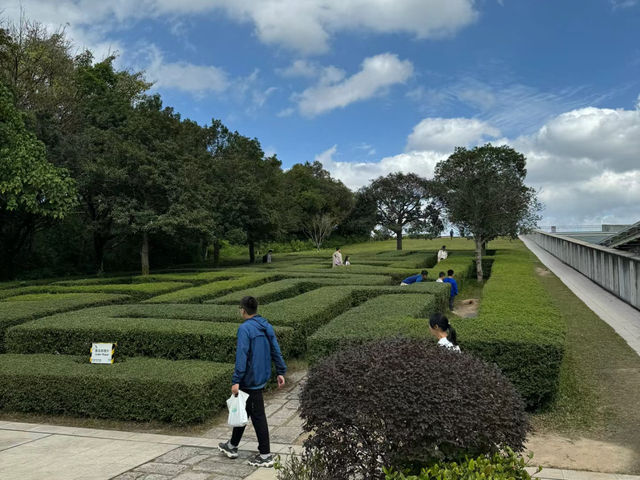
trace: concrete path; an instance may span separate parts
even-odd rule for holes
[[[640,355],[640,312],[601,287],[539,246],[526,236],[519,237],[525,244],[539,259],[552,272],[579,298],[595,313],[608,324]]]
[[[230,461],[216,450],[217,442],[225,440],[196,437],[186,437],[80,428],[12,422],[0,422],[0,480],[152,480],[275,480],[277,475],[273,469],[256,469],[247,465],[245,460],[255,452],[252,443],[246,443],[240,450],[240,459]],[[634,475],[610,474],[546,468],[535,477],[544,480],[640,480],[640,476]],[[300,446],[295,445],[273,444],[273,450],[284,454],[292,449],[293,453],[300,453]]]

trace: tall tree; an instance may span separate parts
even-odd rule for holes
[[[324,169],[320,162],[316,161],[312,163],[297,164],[285,173],[284,186],[285,197],[283,201],[286,208],[286,229],[293,234],[304,238],[304,231],[313,217],[326,215],[330,216],[336,224],[340,224],[349,216],[354,206],[354,197],[352,192],[340,181],[332,178],[328,171]]]
[[[98,272],[103,271],[105,251],[116,238],[113,209],[124,185],[129,181],[129,173],[122,161],[131,142],[129,127],[134,115],[134,104],[140,101],[149,84],[144,81],[141,74],[115,70],[113,63],[116,57],[110,57],[98,63],[93,63],[93,57],[88,51],[76,58],[76,68],[74,76],[74,84],[77,91],[77,104],[75,108],[73,124],[67,129],[67,133],[59,148],[61,164],[66,166],[77,180],[80,199],[84,209],[86,226],[93,239],[95,266]]]
[[[1,270],[8,275],[12,275],[13,258],[28,240],[34,229],[38,228],[38,221],[63,218],[71,212],[76,203],[75,183],[66,170],[57,167],[47,161],[44,144],[26,129],[20,112],[14,107],[12,95],[7,88],[0,83],[0,251],[2,255],[0,262]]]
[[[336,233],[345,237],[349,237],[361,239],[371,237],[373,231],[377,223],[377,202],[366,188],[363,188],[354,193],[354,207],[350,213],[339,226]]]
[[[526,157],[509,146],[494,146],[487,144],[470,150],[460,147],[447,159],[437,164],[434,179],[434,186],[438,197],[446,209],[449,220],[462,231],[470,232],[475,237],[477,281],[483,281],[482,256],[483,245],[499,236],[509,236],[514,238],[522,231],[533,227],[539,219],[538,213],[540,208],[534,189],[526,186],[524,182],[526,177]]]
[[[373,180],[365,191],[375,200],[377,208],[377,219],[379,224],[393,232],[396,236],[397,250],[402,250],[403,235],[405,228],[412,228],[422,231],[433,232],[442,230],[442,223],[439,217],[439,210],[432,199],[433,195],[431,191],[429,181],[413,173],[405,174],[397,172]]]
[[[136,106],[135,112],[128,123],[125,144],[119,161],[126,178],[114,199],[113,214],[114,223],[124,232],[139,239],[140,247],[141,270],[143,275],[149,274],[150,265],[150,236],[161,233],[173,235],[182,230],[207,228],[201,225],[208,221],[203,209],[196,201],[200,196],[195,192],[201,183],[189,183],[199,176],[193,154],[182,139],[185,132],[179,116],[170,108],[164,108],[158,95],[143,98]]]
[[[220,238],[232,238],[248,245],[250,262],[255,262],[255,248],[259,242],[275,239],[280,232],[282,221],[282,177],[281,162],[274,156],[266,157],[257,139],[251,139],[238,134],[229,132],[218,123],[213,123],[212,128],[220,133],[211,135],[214,141],[210,182],[211,187],[210,202],[211,208],[215,210],[214,263],[218,261]]]

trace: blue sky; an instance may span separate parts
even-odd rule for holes
[[[9,1],[3,15],[16,20],[21,3],[27,17],[55,29],[64,24],[77,45],[95,49],[98,59],[110,51],[119,51],[119,67],[145,71],[166,103],[187,117],[206,124],[214,117],[245,135],[258,138],[268,153],[276,153],[286,168],[297,162],[321,160],[330,171],[353,189],[366,184],[371,178],[401,169],[431,176],[435,163],[449,154],[456,145],[471,146],[489,141],[510,144],[529,157],[529,183],[538,189],[546,206],[544,224],[588,224],[640,221],[640,0],[323,0],[193,0],[187,4],[171,0],[124,1],[64,0],[53,2],[42,0]]]

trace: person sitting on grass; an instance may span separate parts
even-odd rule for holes
[[[438,339],[438,345],[457,352],[461,351],[458,345],[456,332],[450,324],[447,317],[440,313],[435,313],[430,316],[429,322],[430,332],[434,337]]]
[[[426,270],[421,270],[423,271],[419,274],[414,275],[406,278],[402,281],[400,285],[403,286],[407,286],[414,283],[426,281],[428,273]]]
[[[444,283],[448,283],[451,285],[450,290],[449,307],[453,312],[454,304],[454,299],[458,292],[458,287],[457,282],[454,277],[454,271],[450,269],[447,272],[447,277],[443,281]]]
[[[346,255],[344,264],[345,266],[349,266],[351,265],[350,258],[351,257],[347,256]]]
[[[441,271],[440,273],[439,271],[438,279],[436,279],[436,282],[441,283],[443,283],[444,279],[446,275],[445,272]]]

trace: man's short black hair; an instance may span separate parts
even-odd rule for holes
[[[428,275],[428,271],[426,270],[422,270],[421,273],[422,276],[426,277]]]
[[[336,251],[340,250],[340,249],[339,245],[337,248],[336,246]]]
[[[439,272],[439,277],[444,277],[446,275],[444,271],[440,271],[442,272]]]
[[[445,250],[446,249],[446,245],[443,245],[442,248],[442,250]]]
[[[454,270],[450,269],[447,271],[447,275],[450,276],[452,276],[454,274]]]
[[[241,299],[240,307],[243,308],[248,315],[253,315],[257,313],[258,307],[258,302],[255,297],[250,296],[246,296]]]

